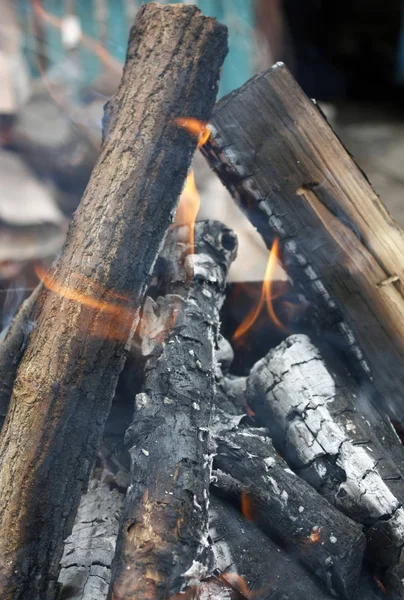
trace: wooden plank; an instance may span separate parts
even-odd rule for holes
[[[354,347],[356,338],[365,357],[362,365],[370,370],[379,391],[384,397],[391,415],[400,420],[404,418],[404,248],[403,234],[371,187],[367,179],[344,148],[314,103],[307,98],[284,65],[280,64],[250,80],[247,84],[218,103],[211,121],[212,136],[202,151],[270,247],[275,234],[282,240],[286,266],[297,286],[301,285],[320,315],[316,322],[331,327],[337,325]]]

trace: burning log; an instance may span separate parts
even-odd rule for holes
[[[27,299],[23,303],[11,322],[5,335],[0,344],[0,430],[6,416],[16,374],[28,341],[29,335],[34,325],[35,319],[34,312],[36,308],[36,302],[42,291],[42,284],[39,284]]]
[[[393,565],[398,561],[404,541],[404,510],[402,506],[404,495],[404,482],[401,473],[377,439],[371,424],[356,410],[358,390],[352,381],[335,374],[323,360],[319,352],[303,334],[290,337],[255,365],[250,374],[247,385],[247,400],[261,423],[268,427],[276,448],[294,469],[333,504],[352,519],[365,525],[368,542],[369,557],[386,565]]]
[[[173,214],[198,139],[171,122],[174,118],[186,115],[205,121],[209,118],[216,94],[219,73],[226,51],[226,29],[191,6],[177,5],[160,6],[154,3],[140,9],[130,37],[127,59],[120,88],[106,108],[102,151],[70,230],[62,255],[52,276],[46,275],[43,280],[50,289],[41,296],[43,303],[18,372],[0,443],[0,483],[2,490],[0,502],[0,595],[3,600],[43,600],[54,597],[59,563],[63,549],[63,540],[70,533],[82,493],[86,488],[118,377],[125,360],[125,348],[131,340],[144,294],[150,281],[153,267]]]
[[[208,571],[210,562],[209,545],[207,541],[208,497],[211,468],[211,452],[209,442],[209,422],[215,391],[216,347],[219,333],[219,310],[223,301],[226,275],[230,264],[235,258],[237,242],[233,233],[217,221],[199,222],[195,227],[195,251],[186,242],[187,227],[176,228],[169,236],[162,254],[165,296],[154,303],[148,299],[142,320],[142,347],[148,355],[145,367],[144,391],[137,395],[133,421],[126,434],[132,460],[132,479],[126,499],[115,559],[112,598],[168,598],[200,583]],[[174,320],[166,317],[174,302],[177,306]]]
[[[255,77],[238,90],[220,101],[214,111],[210,127],[212,135],[202,151],[223,182],[260,232],[270,248],[276,234],[283,240],[287,269],[297,287],[301,286],[319,313],[317,321],[323,327],[342,330],[348,343],[359,357],[364,356],[361,364],[369,372],[368,364],[376,386],[385,399],[391,414],[401,421],[404,417],[403,397],[404,391],[404,237],[365,177],[337,138],[316,106],[308,99],[283,64],[279,64]],[[352,330],[359,344],[359,351]]]
[[[238,592],[238,598],[260,600],[266,600],[272,598],[282,598],[282,600],[324,600],[333,598],[302,566],[267,537],[252,523],[247,520],[235,509],[222,500],[212,496],[210,502],[210,536],[212,540],[218,578],[236,592]]]
[[[347,599],[354,598],[361,570],[365,539],[360,526],[349,519],[315,491],[311,486],[294,474],[276,452],[265,432],[258,429],[242,429],[238,431],[221,431],[215,439],[217,446],[213,466],[217,480],[214,486],[227,497],[240,503],[244,516],[258,525],[262,530],[288,550],[324,582],[331,592]]]

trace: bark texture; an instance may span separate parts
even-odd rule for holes
[[[351,380],[344,381],[337,377],[324,361],[307,336],[296,335],[290,337],[255,365],[250,374],[247,385],[247,400],[261,423],[267,426],[276,447],[294,469],[333,504],[352,519],[365,525],[368,542],[367,550],[372,559],[385,565],[394,564],[398,561],[404,541],[404,509],[401,502],[404,497],[404,481],[400,471],[380,443],[372,425],[356,408],[358,391]]]
[[[321,496],[309,485],[289,469],[287,464],[277,454],[265,432],[258,429],[243,428],[236,431],[222,431],[215,439],[217,446],[213,466],[217,480],[214,486],[232,499],[240,502],[244,516],[255,523],[266,533],[285,547],[310,570],[321,579],[331,592],[349,600],[355,596],[361,570],[365,541],[361,526],[350,520]]]
[[[211,451],[209,433],[210,416],[215,394],[216,351],[219,333],[219,311],[224,299],[225,281],[229,267],[236,254],[237,240],[232,232],[216,221],[200,222],[195,226],[195,250],[186,242],[187,226],[176,229],[169,234],[161,259],[165,266],[164,271],[166,297],[158,299],[153,308],[144,311],[142,322],[143,349],[149,354],[145,367],[144,391],[137,395],[133,421],[127,432],[126,439],[130,449],[132,465],[132,477],[126,500],[115,560],[111,597],[122,600],[137,598],[154,600],[170,598],[198,585],[208,573],[211,560],[208,539],[208,499],[211,468]],[[174,320],[166,319],[167,305],[176,307]]]
[[[306,97],[284,65],[278,64],[271,69],[253,78],[237,91],[222,99],[215,109],[211,122],[212,136],[202,150],[225,184],[270,246],[276,234],[281,238],[287,269],[296,286],[302,287],[317,313],[314,320],[322,328],[340,331],[366,371],[370,371],[391,415],[402,421],[404,417],[404,369],[404,235],[373,190],[366,178],[344,148],[316,106]]]
[[[227,30],[192,6],[176,5],[161,6],[154,3],[141,8],[130,36],[127,58],[121,85],[106,110],[102,151],[68,235],[61,259],[47,283],[53,290],[45,293],[42,307],[18,372],[0,446],[0,481],[2,492],[0,503],[0,596],[5,600],[53,600],[64,539],[69,535],[82,493],[86,488],[118,377],[125,361],[125,347],[131,338],[138,319],[138,312],[158,254],[174,211],[197,141],[171,121],[178,116],[191,116],[204,121],[209,119],[216,93],[219,71],[227,49]]]

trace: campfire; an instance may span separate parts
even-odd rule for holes
[[[151,3],[141,9],[132,28],[121,86],[105,107],[102,151],[69,230],[61,256],[51,268],[36,267],[40,283],[16,314],[0,344],[0,484],[0,598],[6,600],[114,600],[249,599],[300,600],[404,598],[404,450],[398,434],[404,422],[404,236],[334,133],[315,102],[308,99],[283,64],[278,63],[215,104],[221,66],[227,51],[227,29],[191,5]],[[237,234],[217,220],[196,221],[200,201],[190,161],[198,148],[269,247],[267,268],[262,284],[228,284],[228,271],[237,254]],[[280,264],[287,275],[284,281],[274,279]]]

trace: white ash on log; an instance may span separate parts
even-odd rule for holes
[[[358,391],[351,380],[338,378],[324,361],[319,352],[305,335],[294,335],[287,339],[253,367],[247,382],[247,401],[254,411],[259,422],[268,427],[276,448],[294,469],[333,504],[352,519],[365,525],[368,543],[367,550],[372,559],[386,565],[394,565],[399,559],[404,540],[404,510],[402,506],[404,495],[404,480],[399,470],[376,438],[374,430],[356,408],[356,398]]]
[[[218,498],[211,496],[209,512],[210,516],[210,528],[209,532],[212,542],[218,579],[225,583],[237,593],[237,598],[245,599],[252,598],[256,600],[324,600],[333,598],[325,588],[292,557],[273,542],[252,523],[245,519],[235,508]]]
[[[71,535],[66,540],[58,582],[62,588],[57,600],[106,600],[111,578],[111,566],[115,548],[124,499],[124,494],[116,489],[112,489],[108,484],[93,480],[88,491],[82,498]]]
[[[308,99],[284,65],[280,63],[256,76],[218,103],[213,114],[210,127],[212,134],[202,149],[204,155],[270,247],[276,234],[281,238],[288,272],[298,288],[302,288],[317,315],[316,322],[321,329],[342,331],[348,345],[359,358],[363,355],[362,365],[366,371],[369,364],[377,388],[385,400],[391,415],[404,420],[404,369],[404,234],[393,220],[363,174],[343,146],[313,102]]]
[[[215,99],[220,69],[227,50],[227,30],[213,19],[205,17],[196,7],[179,4],[163,6],[153,3],[141,8],[131,31],[126,62],[120,87],[106,109],[102,150],[72,224],[59,262],[47,281],[52,290],[41,295],[43,303],[17,374],[9,409],[0,440],[0,530],[0,597],[4,600],[53,600],[64,539],[70,534],[82,493],[86,489],[118,378],[124,364],[126,348],[131,341],[144,295],[151,279],[153,268],[173,215],[198,140],[172,122],[176,117],[191,116],[202,121],[208,120]]]
[[[143,392],[137,395],[134,416],[126,435],[126,441],[130,449],[132,478],[127,494],[114,563],[111,596],[118,598],[169,598],[199,584],[209,571],[211,557],[207,540],[209,487],[211,471],[211,451],[209,435],[209,425],[215,393],[216,349],[219,333],[219,313],[223,300],[228,269],[236,254],[237,241],[233,233],[218,222],[208,221],[195,224],[195,250],[187,243],[188,227],[180,227],[170,232],[160,259],[163,264],[165,298],[159,298],[157,303],[147,299],[148,308],[143,314],[140,334],[144,339],[142,346],[149,354],[146,361]],[[174,320],[165,316],[174,302],[177,308]]]
[[[216,450],[213,465],[213,486],[229,499],[240,502],[244,515],[285,548],[311,571],[322,580],[330,592],[348,600],[354,597],[361,571],[365,541],[361,526],[352,521],[332,505],[303,480],[292,472],[276,452],[266,432],[255,428],[242,428],[237,431],[221,431],[215,438]]]
[[[37,310],[36,303],[43,289],[42,284],[39,284],[31,294],[22,304],[10,324],[4,336],[0,342],[0,430],[8,409],[17,370],[28,342],[29,335],[35,324],[35,316],[34,311]]]

